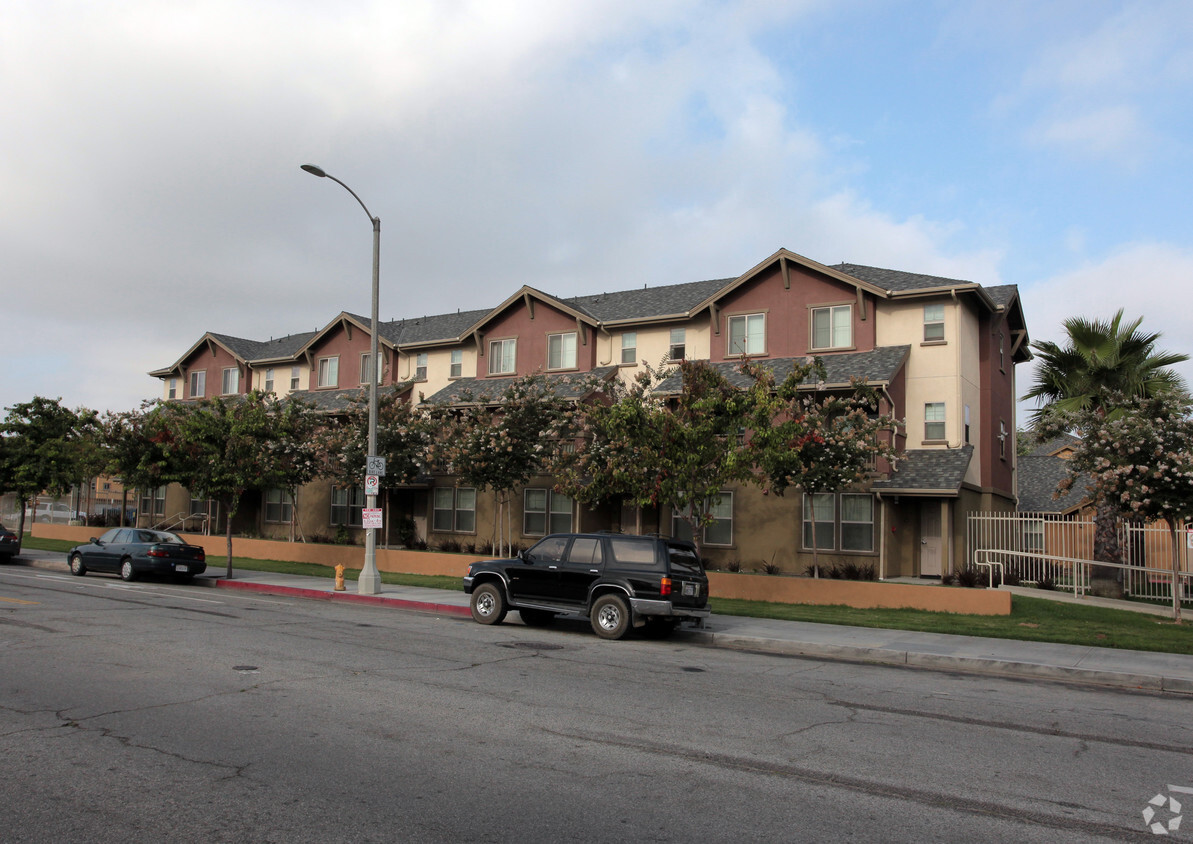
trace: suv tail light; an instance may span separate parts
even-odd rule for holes
[[[660,581],[660,592],[661,596],[669,596],[672,592],[672,580],[668,577],[663,577]]]

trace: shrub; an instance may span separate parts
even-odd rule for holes
[[[742,567],[740,560],[730,560],[726,565],[726,567],[729,572],[736,573],[740,572]]]
[[[438,550],[448,553],[459,553],[461,549],[461,544],[458,540],[452,539],[443,540],[438,547]]]
[[[1051,591],[1056,590],[1056,584],[1052,577],[1046,577],[1037,582],[1037,588],[1042,590]]]
[[[981,570],[974,568],[963,568],[957,570],[956,577],[956,581],[959,586],[970,588],[980,588],[985,586],[984,578],[984,574]]]
[[[347,528],[345,525],[341,524],[337,528],[335,532],[333,542],[338,545],[346,545],[351,544],[351,537]]]
[[[951,586],[957,583],[957,577],[955,573],[951,572],[948,572],[941,575],[941,584],[945,586]]]
[[[780,567],[776,564],[772,562],[767,562],[762,564],[761,570],[768,575],[776,575],[780,573]]]

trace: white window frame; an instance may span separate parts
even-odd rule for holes
[[[338,370],[339,356],[332,356],[322,357],[317,360],[317,386],[320,388],[334,388],[338,387]]]
[[[239,393],[239,378],[240,376],[239,367],[231,367],[229,368],[223,368],[221,380],[221,395],[233,395]]]
[[[526,488],[524,492],[524,503],[523,536],[542,536],[559,533],[571,533],[573,524],[574,501],[569,497],[549,489]]]
[[[301,370],[299,366],[291,366],[290,383],[290,387],[291,391],[300,389]]]
[[[669,360],[674,361],[680,361],[685,359],[686,355],[686,328],[670,328],[669,345]]]
[[[928,304],[923,306],[923,343],[945,343],[945,306],[941,304]]]
[[[801,544],[804,551],[811,552],[813,547],[808,540],[814,536],[818,551],[858,554],[875,554],[875,517],[878,504],[871,493],[805,493],[802,500],[801,531]],[[869,520],[846,519],[846,499],[869,499]],[[850,533],[853,538],[847,538],[847,526],[869,525],[869,530],[865,531],[868,547],[861,547],[861,543],[857,541],[863,531],[855,530]],[[809,500],[815,498],[815,504]]]
[[[360,373],[360,384],[368,384],[368,376],[369,360],[371,357],[371,352],[365,352],[361,354]],[[382,384],[381,362],[383,359],[379,349],[378,364],[376,375],[378,384]]]
[[[488,375],[511,375],[516,373],[516,338],[489,340],[489,352]]]
[[[156,487],[143,489],[141,493],[141,514],[152,518],[165,516],[166,485]]]
[[[189,398],[202,398],[205,394],[205,388],[206,370],[197,370],[191,372],[189,376],[190,387]]]
[[[427,381],[429,354],[424,352],[415,355],[415,365],[414,380],[419,381]]]
[[[290,523],[292,519],[292,509],[293,503],[290,496],[286,490],[274,487],[266,489],[263,496],[263,517],[265,522],[272,523]]]
[[[927,402],[924,406],[924,441],[945,441],[947,437],[947,411],[945,402]]]
[[[811,537],[818,551],[836,551],[836,496],[831,493],[805,493],[802,502],[802,518],[801,543],[804,550],[811,551],[814,545],[808,541]],[[827,545],[822,531],[817,529],[817,525],[829,525]],[[823,512],[826,508],[826,504],[828,512]]]
[[[762,355],[766,353],[766,313],[754,313],[728,316],[727,321],[727,353],[731,358],[743,355]]]
[[[875,536],[874,530],[875,520],[875,500],[873,495],[866,493],[840,493],[838,505],[839,541],[840,550],[844,552],[870,553],[874,552]],[[869,520],[851,519],[846,519],[846,500],[863,500],[869,501]],[[851,526],[868,525],[866,546],[862,548],[860,544],[855,546],[847,543],[846,530],[846,525]]]
[[[463,353],[462,349],[454,349],[450,351],[449,378],[458,378],[462,377]]]
[[[621,332],[620,339],[621,346],[620,355],[620,363],[623,365],[635,365],[638,363],[637,348],[637,331]]]
[[[331,494],[329,524],[335,526],[344,525],[348,527],[363,527],[363,511],[366,501],[363,487],[339,488],[332,487]]]
[[[853,348],[852,304],[840,304],[814,307],[810,309],[811,321],[810,348],[817,350],[824,350]],[[823,326],[821,330],[827,330],[827,342],[818,342],[817,320],[819,316],[828,320],[827,325]],[[845,316],[843,320],[839,317],[842,312]],[[847,335],[842,338],[841,333]]]
[[[438,533],[461,533],[476,534],[476,489],[469,487],[436,487],[432,496],[432,510],[431,531]],[[448,514],[446,519],[442,518],[442,514]]]
[[[551,334],[547,336],[548,357],[547,366],[548,370],[564,370],[575,369],[577,365],[577,355],[578,333],[573,331]]]
[[[1026,519],[1021,522],[1021,547],[1024,552],[1042,553],[1045,548],[1045,521],[1041,519]]]
[[[716,499],[706,503],[710,508],[714,521],[702,529],[703,545],[722,547],[732,547],[734,538],[734,493],[729,490],[722,490]],[[676,538],[692,541],[692,535],[685,510],[673,509],[671,535]],[[727,531],[727,536],[718,535],[720,531]]]
[[[178,378],[171,378],[168,382],[168,390],[167,395],[168,399],[173,399],[177,398],[177,394]]]
[[[266,393],[274,393],[275,381],[275,376],[274,369],[270,368],[266,368],[264,375],[264,379],[263,388]]]

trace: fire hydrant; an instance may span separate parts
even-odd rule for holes
[[[337,564],[334,568],[335,572],[335,580],[334,591],[346,591],[344,576],[345,565],[341,564]]]

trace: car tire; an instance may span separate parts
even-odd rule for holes
[[[669,638],[678,626],[678,620],[659,617],[648,617],[641,631],[646,638],[657,640],[663,640]]]
[[[605,639],[615,640],[623,638],[631,628],[631,618],[629,608],[625,600],[617,595],[608,594],[599,597],[593,605],[590,615],[591,626],[598,636]]]
[[[485,583],[476,588],[473,593],[471,601],[471,613],[474,620],[480,624],[491,625],[500,624],[506,616],[508,608],[507,602],[501,588],[494,583]]]
[[[537,627],[548,626],[554,623],[556,617],[556,613],[544,610],[532,609],[519,609],[518,611],[523,623],[527,626]]]
[[[78,576],[82,576],[87,573],[87,569],[83,562],[80,554],[76,553],[70,556],[69,565],[71,574]]]
[[[137,575],[130,558],[125,558],[121,563],[119,574],[122,580],[126,582],[131,582],[135,580]]]

